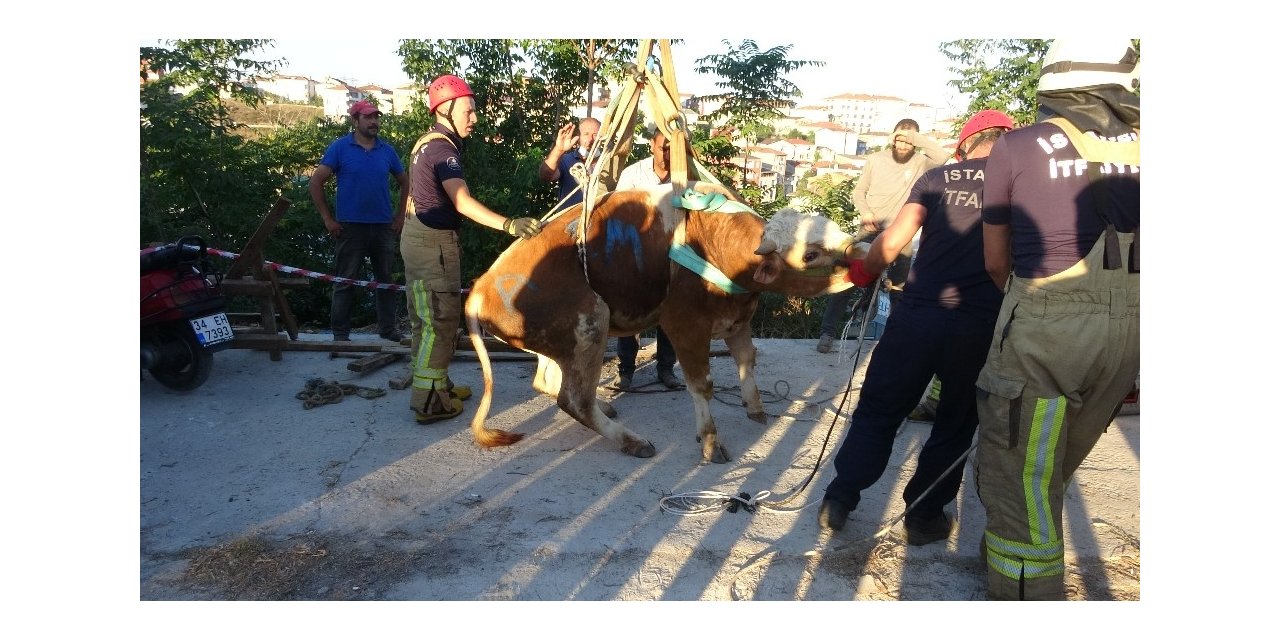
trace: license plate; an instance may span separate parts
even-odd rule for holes
[[[235,337],[228,319],[225,313],[218,313],[210,316],[189,320],[198,340],[203,346],[207,347],[229,341]]]

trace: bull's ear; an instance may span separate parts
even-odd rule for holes
[[[776,252],[769,252],[761,263],[757,268],[753,277],[756,282],[767,285],[775,281],[780,276],[782,259]]]

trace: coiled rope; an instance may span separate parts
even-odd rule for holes
[[[297,393],[295,397],[303,402],[303,408],[308,409],[327,404],[335,404],[341,402],[346,395],[357,395],[362,398],[371,399],[386,395],[386,390],[379,388],[364,387],[348,383],[339,383],[335,381],[315,378],[307,381],[303,390]]]

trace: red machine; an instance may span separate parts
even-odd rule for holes
[[[163,385],[176,391],[190,391],[202,385],[209,377],[213,364],[213,353],[230,347],[234,334],[225,312],[225,300],[220,291],[220,277],[209,273],[205,241],[198,236],[190,236],[141,255],[141,366]]]

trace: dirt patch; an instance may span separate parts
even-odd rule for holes
[[[323,116],[323,108],[318,106],[280,103],[270,104],[260,104],[256,108],[232,99],[226,102],[231,119],[244,126],[234,132],[248,139],[253,139],[282,128],[314,120]]]
[[[176,587],[209,598],[231,600],[375,600],[380,598],[378,584],[392,584],[411,574],[427,554],[423,552],[392,549],[378,544],[363,547],[343,541],[316,536],[305,536],[279,541],[258,537],[241,538],[212,548],[196,549],[188,553],[188,567]]]

